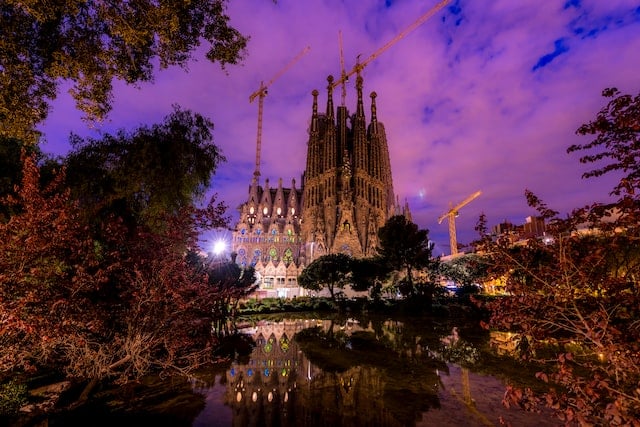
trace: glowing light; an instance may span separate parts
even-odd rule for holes
[[[263,209],[263,214],[266,215],[268,214],[268,209],[269,208],[265,207]]]
[[[252,216],[253,215],[255,211],[253,206],[251,206],[249,210],[249,212]]]
[[[277,215],[281,215],[282,211],[280,207],[278,207],[277,210]]]
[[[214,244],[213,249],[213,253],[216,255],[220,255],[225,251],[226,247],[226,242],[223,240],[217,240]]]

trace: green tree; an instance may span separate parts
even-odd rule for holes
[[[208,45],[207,58],[222,65],[233,64],[240,60],[248,40],[231,26],[226,11],[226,0],[159,1],[109,2],[59,0],[30,2],[7,0],[0,3],[0,102],[0,136],[10,136],[33,142],[36,137],[35,126],[47,117],[50,102],[56,97],[59,84],[64,80],[72,82],[71,93],[80,109],[91,119],[101,119],[111,110],[112,83],[115,78],[131,84],[143,81],[152,81],[156,67],[162,69],[173,65],[186,66],[193,53],[203,42]]]
[[[439,266],[444,277],[462,286],[463,290],[467,290],[473,292],[477,290],[473,287],[477,284],[480,283],[488,276],[489,262],[484,256],[476,254],[464,254],[466,255],[456,257],[446,262],[442,262]]]
[[[171,215],[199,200],[203,196],[217,166],[224,158],[212,141],[212,123],[201,115],[177,108],[162,123],[140,128],[131,133],[121,130],[115,135],[105,135],[101,140],[72,138],[73,149],[66,159],[67,173],[67,183],[73,191],[73,196],[78,199],[91,217],[111,212],[137,223],[143,223],[154,228],[161,226],[165,215]]]
[[[397,215],[392,217],[378,230],[379,243],[378,252],[381,258],[395,270],[404,271],[405,277],[400,284],[400,291],[405,295],[411,297],[420,296],[426,298],[427,305],[430,306],[435,288],[434,275],[438,268],[439,261],[432,259],[432,247],[429,241],[427,229],[419,229],[417,225],[402,215]],[[423,270],[428,272],[426,281],[415,283],[413,275],[416,270]]]
[[[331,299],[335,301],[336,289],[342,289],[353,281],[351,280],[352,272],[352,258],[346,254],[339,253],[324,255],[315,260],[304,269],[298,278],[298,282],[301,287],[309,290],[320,291],[325,288],[329,291]]]
[[[388,278],[391,272],[390,266],[381,258],[377,257],[369,258],[353,259],[351,264],[352,274],[352,288],[356,291],[365,291],[369,290],[371,297],[375,300],[379,300],[381,296],[383,282]]]
[[[551,242],[531,239],[526,246],[515,248],[493,243],[485,238],[484,244],[494,272],[506,274],[508,296],[490,304],[491,313],[490,326],[519,332],[527,345],[521,347],[523,358],[537,358],[543,366],[537,378],[549,383],[549,391],[540,397],[529,390],[509,389],[505,401],[531,408],[542,403],[554,408],[565,422],[583,425],[635,425],[640,417],[640,322],[640,254],[637,243],[640,239],[640,202],[638,198],[640,162],[638,158],[640,97],[621,95],[614,88],[603,91],[604,96],[613,98],[594,121],[579,127],[578,134],[596,136],[590,143],[570,146],[568,152],[586,150],[592,152],[579,160],[584,164],[597,163],[597,168],[584,174],[584,178],[596,177],[613,172],[621,173],[621,179],[612,192],[619,199],[608,205],[596,204],[576,209],[566,218],[561,218],[530,192],[526,193],[528,203],[549,221],[549,234],[554,238]],[[550,341],[555,343],[556,359],[539,356],[548,350]]]
[[[235,316],[239,302],[253,293],[257,288],[255,269],[252,267],[243,268],[233,261],[223,261],[221,262],[214,257],[212,260],[205,260],[209,286],[215,291],[217,304],[214,309],[214,326],[218,333],[224,332],[229,333],[227,320],[231,319]]]

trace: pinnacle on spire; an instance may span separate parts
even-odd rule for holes
[[[326,114],[329,119],[332,119],[334,116],[334,110],[332,94],[333,90],[333,85],[334,77],[331,75],[327,76],[328,86],[327,88],[328,90],[327,107]]]
[[[377,109],[375,100],[377,96],[377,94],[374,90],[370,95],[371,99],[371,123],[373,130],[374,133],[377,133]]]
[[[362,98],[363,83],[363,79],[359,73],[358,74],[356,79],[357,97],[357,105],[356,116],[359,117],[364,117],[363,96]]]
[[[317,99],[319,92],[315,88],[312,92],[313,99],[312,116],[311,129],[309,129],[313,132],[317,132],[318,130],[318,110]]]

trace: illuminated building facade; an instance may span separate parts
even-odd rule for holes
[[[289,188],[285,188],[281,178],[276,188],[271,188],[267,179],[263,187],[258,183],[259,171],[254,174],[247,201],[240,206],[240,218],[234,231],[232,249],[237,254],[236,261],[242,265],[254,265],[261,279],[260,292],[263,296],[291,297],[303,294],[297,284],[297,277],[305,266],[318,257],[330,253],[345,253],[355,257],[374,256],[378,242],[377,231],[393,214],[405,214],[410,220],[410,213],[407,204],[401,208],[394,195],[388,146],[384,125],[378,121],[376,110],[376,92],[371,93],[370,120],[367,124],[363,99],[363,78],[356,76],[357,102],[355,114],[350,115],[345,105],[334,108],[332,93],[333,79],[330,75],[325,113],[318,113],[318,91],[314,90],[305,170],[299,190],[294,179]]]

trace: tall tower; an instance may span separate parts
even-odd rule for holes
[[[350,116],[346,106],[338,106],[335,116],[332,94],[333,76],[328,77],[327,105],[325,114],[318,114],[318,90],[313,90],[313,104],[307,151],[307,159],[303,185],[301,236],[307,263],[320,256],[329,253],[346,253],[355,257],[373,256],[377,245],[377,231],[396,210],[388,148],[384,126],[377,118],[376,103],[376,92],[371,93],[371,119],[367,126],[363,98],[363,79],[359,74],[356,80],[357,98],[356,113]]]
[[[290,187],[284,187],[282,179],[278,180],[277,188],[271,188],[267,178],[261,186],[255,173],[249,187],[248,200],[239,207],[240,217],[233,233],[232,249],[236,254],[236,262],[245,266],[254,266],[260,280],[258,296],[291,297],[305,295],[304,290],[298,287],[297,277],[306,266],[320,256],[331,253],[344,253],[357,257],[376,255],[378,229],[394,214],[410,215],[407,205],[403,210],[394,196],[389,154],[384,125],[377,120],[376,93],[371,93],[370,121],[367,125],[363,96],[363,79],[359,74],[356,81],[357,103],[355,114],[351,115],[343,104],[335,108],[332,95],[333,77],[328,77],[327,103],[325,113],[318,112],[318,91],[314,89],[306,162],[301,188],[296,188],[296,181],[292,179]]]

